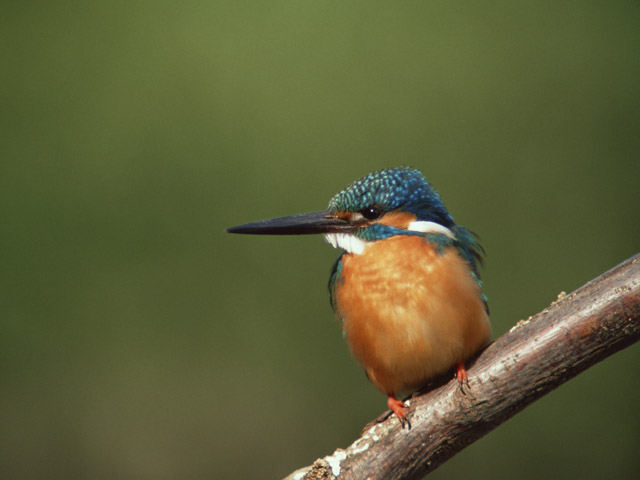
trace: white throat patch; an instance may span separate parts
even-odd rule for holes
[[[331,244],[335,248],[340,248],[349,253],[356,254],[362,254],[369,242],[359,238],[349,233],[328,233],[323,235],[327,242]]]
[[[335,248],[340,248],[351,254],[362,254],[370,242],[357,237],[349,233],[328,233],[324,235],[325,240]],[[437,223],[428,221],[414,221],[409,223],[407,230],[417,232],[444,235],[455,240],[455,236],[451,230]]]

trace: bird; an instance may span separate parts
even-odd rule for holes
[[[375,387],[387,397],[387,405],[403,426],[411,426],[407,416],[409,407],[401,398],[401,394],[412,393],[450,371],[454,371],[461,388],[469,383],[465,364],[491,342],[488,304],[478,270],[485,253],[474,233],[455,223],[437,192],[418,169],[405,166],[376,171],[357,180],[330,199],[327,210],[264,220],[228,228],[226,232],[239,234],[284,235],[322,234],[329,244],[342,251],[331,269],[329,284],[330,301],[335,315],[342,324],[342,332],[351,352]]]

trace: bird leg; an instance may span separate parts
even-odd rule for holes
[[[461,389],[464,393],[463,385],[464,387],[465,383],[468,388],[469,386],[468,377],[466,369],[463,361],[462,361],[457,364],[455,377],[458,381]]]
[[[396,415],[404,429],[405,421],[409,430],[411,427],[411,423],[407,417],[407,413],[405,409],[409,407],[402,401],[396,399],[394,395],[388,395],[387,402],[388,408]]]

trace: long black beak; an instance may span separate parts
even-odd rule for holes
[[[330,211],[323,211],[319,212],[309,213],[276,218],[250,223],[229,228],[226,231],[230,233],[247,234],[276,235],[293,235],[346,232],[351,231],[354,227],[345,219],[338,217]]]

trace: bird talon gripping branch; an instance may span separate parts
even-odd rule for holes
[[[464,362],[459,362],[456,367],[456,372],[455,376],[461,388],[465,385],[469,387],[468,375],[465,367]]]
[[[403,429],[405,425],[405,422],[410,430],[411,425],[407,416],[409,406],[403,402],[390,395],[387,399],[387,403],[388,407],[396,416],[400,422]]]

